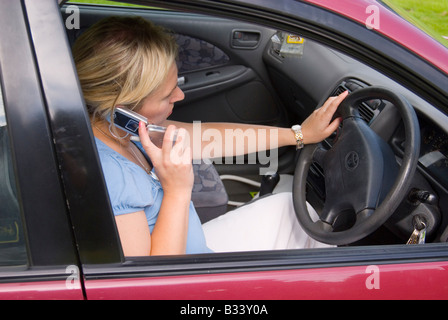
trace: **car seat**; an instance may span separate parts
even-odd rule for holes
[[[199,163],[193,163],[194,179],[194,183],[192,193],[192,201],[195,207],[201,222],[204,223],[217,217],[227,212],[228,195],[221,179],[216,169],[213,164],[202,161]]]

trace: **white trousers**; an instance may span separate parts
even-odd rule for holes
[[[307,235],[298,222],[293,208],[292,195],[290,192],[284,192],[263,198],[238,208],[223,215],[204,224],[203,227],[208,247],[215,252],[227,252],[284,249],[323,248],[332,246],[318,242]],[[310,214],[315,214],[314,209],[307,203]]]

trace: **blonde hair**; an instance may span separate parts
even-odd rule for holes
[[[138,110],[141,102],[161,85],[167,76],[169,70],[177,55],[177,46],[172,36],[161,28],[139,17],[110,17],[100,21],[90,28],[78,38],[73,48],[74,59],[85,100],[92,121],[106,118],[117,105],[123,105],[132,110]]]

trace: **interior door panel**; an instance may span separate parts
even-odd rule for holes
[[[184,91],[185,95],[184,101],[177,103],[175,110],[171,119],[182,121],[217,121],[272,124],[276,124],[281,118],[280,110],[272,97],[268,92],[266,87],[253,70],[241,65],[227,65],[220,67],[211,69],[207,69],[189,73],[181,76],[186,83],[179,87]]]

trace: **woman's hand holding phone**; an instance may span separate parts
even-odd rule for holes
[[[165,194],[169,193],[180,194],[186,192],[191,195],[194,179],[192,164],[192,154],[186,129],[178,129],[172,125],[168,126],[163,137],[163,142],[161,147],[156,146],[151,140],[148,134],[148,130],[144,122],[139,122],[139,135],[142,145],[152,162],[157,175],[162,185]]]
[[[148,130],[144,122],[139,122],[139,134],[142,145],[154,165],[154,169],[158,177],[163,189],[163,197],[157,221],[151,234],[151,249],[152,254],[185,254],[187,239],[191,198],[192,190],[194,179],[192,164],[192,157],[190,148],[185,129],[177,129],[172,125],[168,127],[163,138],[163,143],[160,149],[153,143],[148,135]],[[175,142],[174,141],[177,130],[177,138]]]

